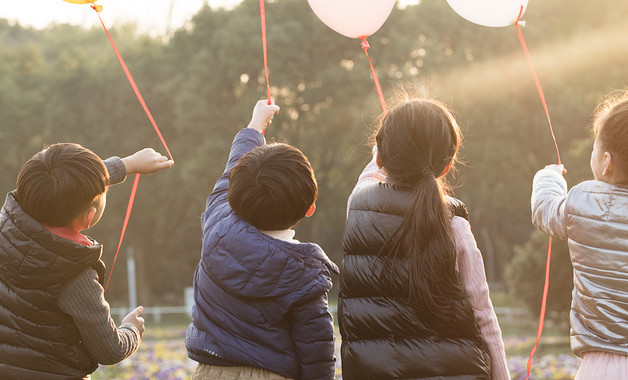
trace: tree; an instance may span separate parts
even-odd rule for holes
[[[525,306],[528,311],[535,317],[539,315],[543,290],[546,265],[548,239],[547,235],[540,231],[535,231],[525,244],[514,247],[514,253],[513,258],[506,268],[506,279],[511,296]],[[573,280],[572,267],[566,243],[554,239],[551,252],[550,273],[550,280],[547,301],[547,316],[557,321],[563,321],[568,320],[571,301],[571,291],[573,287]]]

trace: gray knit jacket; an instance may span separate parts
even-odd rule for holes
[[[104,290],[99,282],[96,270],[90,268],[86,270],[66,285],[59,295],[57,303],[61,310],[72,317],[80,333],[84,345],[94,360],[101,364],[115,364],[128,357],[138,348],[140,341],[139,331],[132,324],[126,323],[117,328],[115,323],[111,317],[109,305],[104,297]],[[123,182],[126,177],[125,167],[121,159],[116,156],[103,161],[110,175],[110,184],[117,184]]]
[[[574,271],[574,285],[570,317],[571,327],[571,344],[573,352],[580,357],[584,352],[603,351],[626,355],[628,351],[628,273],[628,187],[610,184],[600,181],[586,181],[574,186],[568,193],[566,181],[559,173],[547,168],[538,172],[534,177],[531,203],[533,223],[540,229],[557,238],[567,241]]]

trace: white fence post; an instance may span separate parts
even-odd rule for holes
[[[134,251],[132,246],[127,247],[127,266],[129,301],[129,307],[130,311],[134,310],[137,306],[137,298],[136,279],[135,268]]]
[[[186,287],[184,290],[184,298],[186,311],[187,315],[191,317],[192,313],[192,309],[194,302],[194,292],[193,287]]]

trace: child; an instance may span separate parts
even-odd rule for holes
[[[570,313],[571,333],[571,346],[574,353],[583,358],[575,379],[628,379],[628,239],[628,93],[619,98],[610,98],[599,106],[593,126],[595,137],[590,163],[595,180],[582,182],[568,191],[563,175],[563,165],[550,165],[538,172],[534,177],[531,201],[532,221],[539,229],[562,240],[567,240],[574,272],[574,286]]]
[[[309,160],[297,149],[285,144],[265,145],[263,133],[280,108],[263,100],[257,103],[248,127],[240,131],[234,139],[225,171],[210,194],[201,220],[203,229],[202,256],[195,273],[193,319],[188,329],[186,343],[189,357],[199,362],[192,379],[333,379],[335,367],[333,326],[327,303],[327,294],[332,285],[330,275],[339,271],[317,244],[295,241],[293,228],[302,218],[313,215],[317,193],[317,185]]]
[[[343,240],[344,257],[341,272],[338,316],[342,341],[342,370],[344,379],[396,379],[437,378],[510,379],[499,325],[491,303],[481,255],[467,220],[466,210],[461,202],[446,196],[444,178],[455,162],[461,137],[459,127],[448,109],[436,100],[414,99],[402,102],[385,114],[377,132],[372,161],[364,169],[349,199],[348,215]]]
[[[104,297],[102,283],[105,278],[105,267],[101,259],[102,245],[80,233],[98,222],[105,207],[108,185],[123,182],[127,173],[150,173],[172,166],[173,162],[148,148],[122,159],[114,157],[103,162],[95,153],[79,145],[63,143],[49,146],[32,157],[19,171],[16,190],[8,194],[0,215],[0,379],[63,379],[88,377],[100,364],[114,364],[131,355],[138,347],[144,328],[141,306],[125,317],[120,327],[116,327],[109,313],[109,306]]]

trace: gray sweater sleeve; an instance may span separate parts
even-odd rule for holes
[[[110,185],[114,185],[123,182],[126,178],[127,173],[124,164],[120,158],[116,156],[113,156],[103,161],[107,169],[109,175],[110,181]]]
[[[110,308],[104,297],[104,291],[98,280],[97,272],[90,268],[82,273],[73,280],[61,291],[57,302],[62,311],[71,316],[80,333],[83,343],[94,360],[101,364],[115,364],[130,356],[138,347],[140,343],[140,333],[132,324],[126,323],[117,328],[110,314]]]

